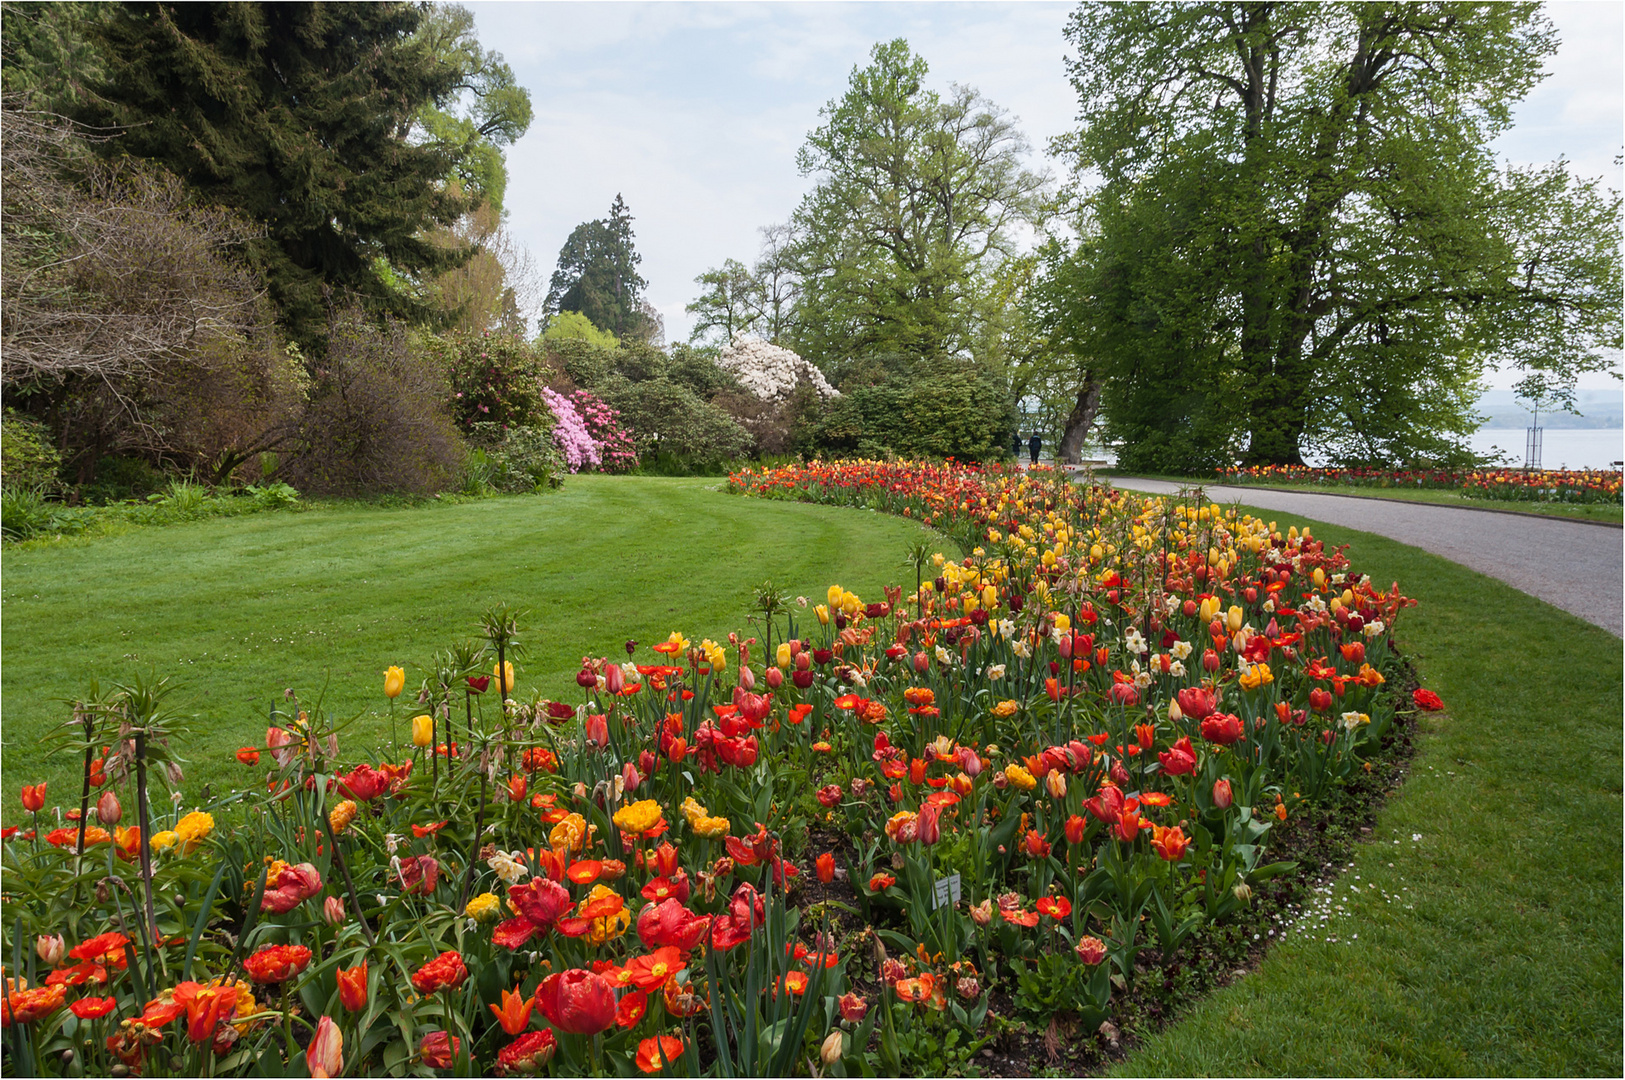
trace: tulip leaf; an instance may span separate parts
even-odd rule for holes
[[[182,980],[190,980],[193,962],[199,945],[202,933],[207,924],[212,913],[213,904],[220,885],[229,866],[227,862],[222,862],[213,878],[202,903],[190,937],[188,948],[184,959]]]

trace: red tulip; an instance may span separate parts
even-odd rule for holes
[[[21,791],[21,800],[26,810],[37,813],[43,808],[47,786],[47,782],[42,782],[36,785],[23,787]]]
[[[1215,714],[1201,721],[1201,737],[1218,745],[1229,746],[1244,738],[1244,724],[1237,716],[1222,714]]]
[[[1212,801],[1215,806],[1222,810],[1230,808],[1233,803],[1233,795],[1231,786],[1228,780],[1222,778],[1215,781],[1212,791]]]
[[[1332,709],[1333,699],[1331,693],[1322,688],[1311,689],[1309,696],[1309,706],[1315,713],[1324,713]]]
[[[1194,772],[1196,765],[1196,754],[1188,736],[1180,739],[1169,751],[1159,752],[1158,756],[1165,774],[1172,776],[1185,775]]]
[[[120,803],[113,791],[107,789],[99,798],[96,805],[97,818],[103,825],[110,826],[116,825],[121,819],[122,813]]]
[[[606,1030],[616,1022],[616,1001],[610,985],[601,975],[582,969],[572,969],[546,977],[534,993],[536,1006],[553,1026],[567,1034],[594,1035]]]
[[[827,884],[833,881],[835,869],[835,861],[832,853],[827,852],[819,855],[815,862],[816,874],[820,882]]]
[[[1413,693],[1413,702],[1419,708],[1429,711],[1437,711],[1445,708],[1442,699],[1434,692],[1424,688],[1418,688]],[[1330,703],[1328,698],[1328,708]]]
[[[282,914],[291,911],[306,899],[320,892],[322,885],[320,876],[313,864],[303,863],[296,866],[282,865],[275,877],[267,880],[260,910]]]
[[[347,1011],[358,1012],[365,1008],[368,1000],[368,965],[364,958],[358,966],[349,969],[339,968],[336,972],[341,1003]]]
[[[838,1007],[844,1019],[852,1023],[861,1022],[867,1013],[869,1006],[867,1000],[853,992],[847,992],[838,999]]]
[[[1073,815],[1065,821],[1064,832],[1068,845],[1077,845],[1082,843],[1087,827],[1087,823],[1085,819],[1077,815]]]
[[[607,746],[609,740],[607,720],[604,714],[590,714],[585,721],[585,734],[588,741],[601,748]]]
[[[420,995],[428,996],[442,989],[457,989],[467,978],[469,973],[460,954],[455,951],[445,951],[424,965],[411,976],[412,985]]]
[[[1107,824],[1116,824],[1124,802],[1122,792],[1117,786],[1107,784],[1102,786],[1095,797],[1084,801],[1084,809],[1101,822]]]
[[[928,803],[920,808],[916,822],[919,842],[923,845],[933,845],[940,841],[941,835],[940,816],[943,808],[939,803]]]
[[[637,929],[639,937],[647,947],[674,946],[685,952],[693,949],[703,940],[712,923],[712,917],[699,915],[687,909],[680,900],[673,898],[646,905],[639,915]]]
[[[1188,718],[1198,721],[1212,714],[1216,709],[1216,695],[1214,691],[1201,687],[1187,687],[1178,691],[1177,700],[1181,712]]]
[[[239,748],[236,752],[236,758],[240,763],[251,767],[257,765],[260,759],[260,753],[257,748],[249,746]]]
[[[443,1031],[436,1031],[425,1036],[420,1042],[419,1051],[424,1064],[435,1069],[450,1069],[456,1057],[460,1052],[460,1039]]]

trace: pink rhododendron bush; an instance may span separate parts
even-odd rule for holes
[[[1291,931],[1307,877],[1335,858],[1324,826],[1367,811],[1415,709],[1443,703],[1402,693],[1392,628],[1409,602],[1307,532],[1215,508],[1078,487],[1047,474],[850,461],[734,475],[734,492],[905,512],[965,542],[913,550],[905,578],[870,596],[830,582],[763,587],[733,632],[709,638],[686,629],[583,661],[568,687],[527,685],[527,617],[503,606],[484,615],[482,647],[456,647],[382,671],[392,738],[378,746],[290,690],[239,751],[242,790],[171,795],[178,702],[167,681],[138,682],[88,697],[65,714],[66,751],[85,764],[79,791],[25,787],[5,827],[4,1050],[7,1073],[69,1075],[953,1074],[1096,1066],[1114,1045],[1247,961],[1254,939]],[[592,435],[550,397],[577,462],[591,461]]]

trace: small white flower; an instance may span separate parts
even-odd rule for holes
[[[1192,644],[1188,641],[1178,640],[1174,644],[1170,651],[1172,657],[1174,661],[1181,661],[1190,656],[1193,650]]]
[[[1170,664],[1169,674],[1176,678],[1183,678],[1186,674],[1186,670],[1183,664],[1176,660]]]
[[[520,858],[520,852],[510,853],[499,851],[486,861],[488,865],[507,885],[515,885],[528,876],[528,869]]]
[[[945,665],[950,664],[954,658],[953,654],[940,645],[935,647],[935,655],[938,662]]]
[[[403,837],[398,834],[388,833],[385,837],[386,850],[389,855],[394,856]]]
[[[1016,656],[1022,659],[1029,659],[1032,654],[1031,649],[1023,639],[1013,642],[1012,649]]]
[[[1002,664],[996,664],[989,667],[986,672],[987,678],[991,680],[997,680],[1003,678],[1006,672],[1006,665]]]
[[[1379,636],[1384,632],[1385,628],[1384,623],[1380,620],[1374,620],[1364,625],[1363,632],[1367,638],[1371,638]]]

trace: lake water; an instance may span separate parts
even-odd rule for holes
[[[1612,462],[1625,460],[1625,429],[1545,429],[1541,465],[1545,468],[1594,469],[1608,468]],[[1525,455],[1526,431],[1522,429],[1482,429],[1469,437],[1469,445],[1480,454],[1505,453],[1511,466],[1522,467]],[[1084,449],[1084,458],[1104,459],[1115,465],[1115,454],[1098,446]],[[1312,460],[1308,464],[1320,464]]]

